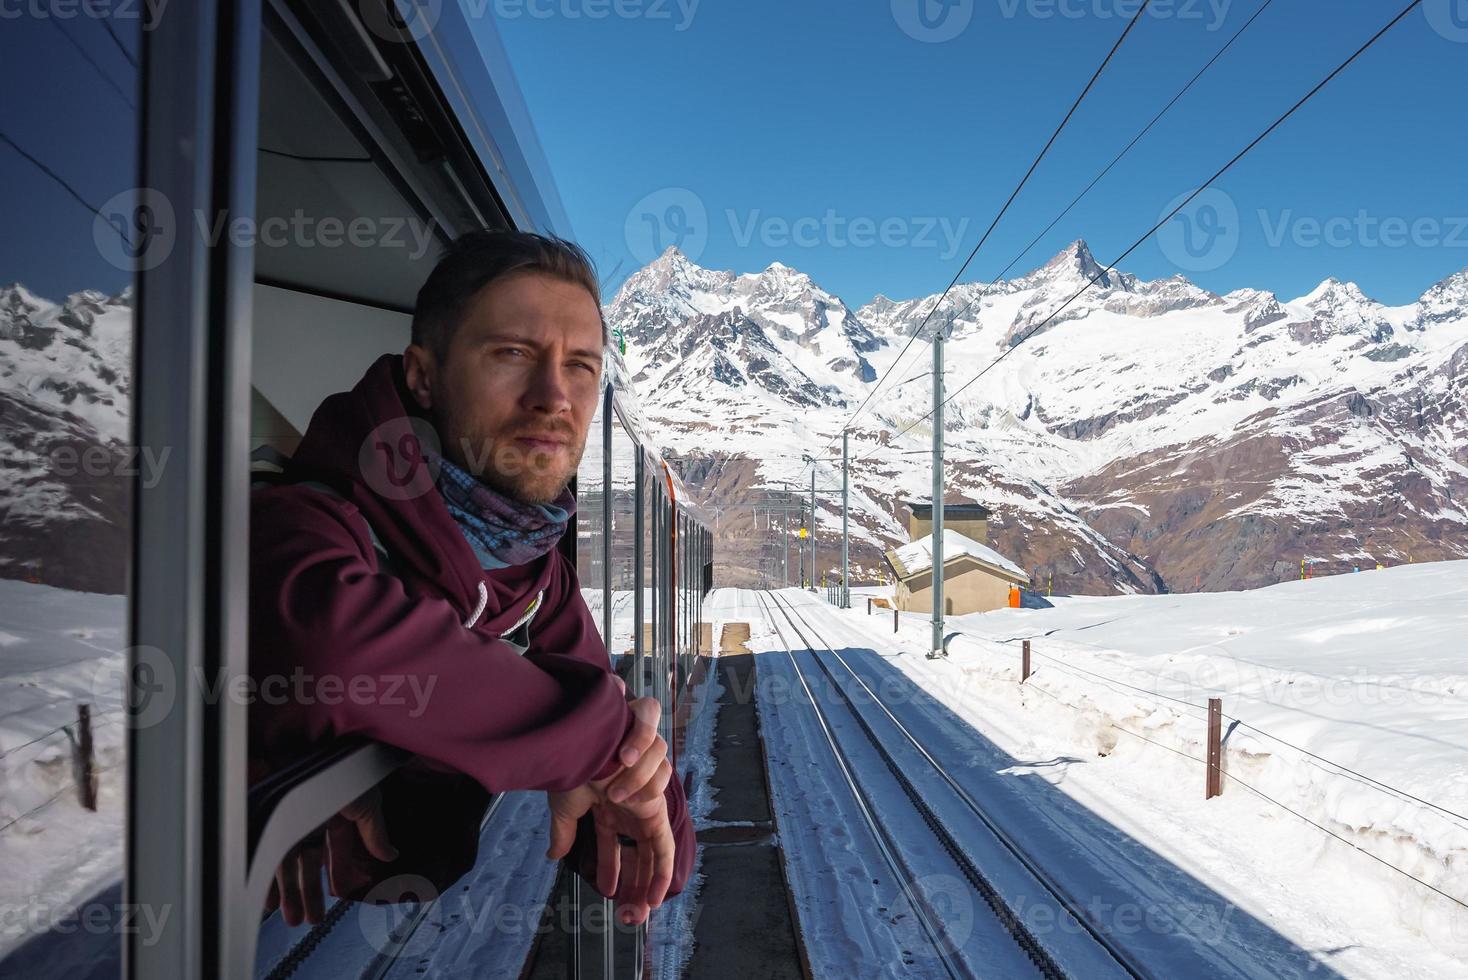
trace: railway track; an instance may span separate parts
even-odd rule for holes
[[[951,940],[942,922],[942,915],[912,886],[907,869],[897,854],[898,846],[891,833],[877,817],[856,777],[845,751],[831,729],[823,707],[810,687],[793,654],[794,648],[786,644],[796,675],[815,709],[817,722],[825,735],[843,777],[878,848],[945,972],[952,978],[978,977],[964,961],[954,955]],[[761,597],[761,605],[782,643],[786,643],[785,634],[771,608],[771,600]]]
[[[1152,975],[1096,923],[1085,908],[1028,855],[922,745],[862,678],[792,603],[773,592],[763,599],[771,622],[788,650],[795,670],[817,710],[839,760],[846,757],[832,735],[819,702],[794,655],[795,649],[805,648],[827,680],[827,687],[839,697],[922,819],[986,905],[1041,974],[1048,978],[1087,977],[1100,974],[1143,980],[1152,980]],[[1068,968],[1031,930],[942,819],[862,711],[852,701],[848,686],[859,685],[866,699],[923,761],[962,809],[966,809],[1011,859],[1011,869],[1020,868],[1052,908],[1051,921],[1075,935],[1086,935],[1095,948],[1081,950],[1082,965],[1074,954],[1066,958],[1077,963]],[[877,822],[860,786],[843,761],[847,781],[862,803],[862,811]],[[781,619],[798,639],[798,647],[786,642]],[[876,835],[892,844],[891,832],[878,826]]]

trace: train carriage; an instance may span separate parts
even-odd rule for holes
[[[274,868],[290,848],[409,759],[401,748],[357,741],[336,743],[252,786],[248,776],[247,704],[186,679],[247,675],[248,494],[263,460],[291,454],[321,398],[349,387],[378,355],[405,347],[415,297],[441,246],[469,229],[505,228],[572,236],[547,166],[490,17],[470,23],[458,3],[317,3],[300,0],[203,0],[169,8],[151,21],[106,26],[136,70],[140,104],[116,118],[123,158],[92,162],[121,190],[86,218],[121,294],[135,305],[127,324],[132,356],[131,444],[169,449],[169,463],[153,482],[133,482],[127,603],[128,668],[125,805],[119,908],[168,909],[166,923],[155,936],[122,929],[120,944],[95,943],[87,974],[139,976],[393,975],[418,926],[431,919],[431,901],[402,906],[379,942],[360,929],[329,934],[344,908],[320,925],[292,930],[261,912]],[[563,541],[629,690],[659,697],[670,745],[711,558],[709,537],[689,513],[673,476],[638,426],[631,383],[612,352],[602,403],[579,475],[579,514]],[[579,976],[642,976],[645,929],[620,939],[583,930],[581,910],[606,901],[569,881],[577,912],[568,927],[502,955],[566,964]],[[31,108],[63,119],[97,94],[104,78],[33,92]],[[40,936],[5,967],[50,970],[79,958],[74,939]],[[67,43],[71,30],[26,23],[39,58]],[[495,802],[484,819],[487,852],[506,811]],[[52,160],[51,176],[79,168],[78,160]],[[148,699],[159,678],[169,705]]]

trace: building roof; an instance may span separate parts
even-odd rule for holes
[[[1028,583],[1030,578],[1019,566],[988,546],[979,543],[953,530],[945,528],[943,534],[943,546],[945,567],[957,558],[968,557],[994,570]],[[918,540],[889,552],[888,556],[900,578],[905,579],[929,571],[932,567],[932,535],[926,535]]]
[[[944,507],[945,517],[960,520],[981,520],[988,519],[991,515],[990,509],[980,504],[955,504],[945,503]],[[911,501],[902,501],[918,520],[931,520],[933,507],[931,503],[927,503]]]

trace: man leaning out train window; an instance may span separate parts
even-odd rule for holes
[[[252,492],[251,671],[262,695],[251,712],[251,752],[256,774],[273,771],[330,739],[358,735],[407,749],[417,758],[295,850],[277,872],[270,902],[291,926],[323,915],[322,868],[331,894],[357,899],[394,874],[416,873],[443,889],[471,866],[489,792],[542,789],[550,799],[550,858],[565,858],[604,894],[616,897],[620,922],[635,924],[687,882],[696,846],[680,782],[672,777],[654,698],[628,700],[578,586],[575,570],[556,547],[575,509],[570,489],[600,399],[606,335],[592,263],[576,245],[527,233],[475,232],[453,242],[418,294],[408,349],[379,358],[351,391],[330,396],[320,405],[280,481]],[[289,679],[286,697],[264,698],[269,679]]]

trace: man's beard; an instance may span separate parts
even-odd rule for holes
[[[455,448],[460,453],[463,467],[488,487],[520,503],[545,504],[553,502],[566,490],[576,473],[585,448],[585,434],[579,436],[569,422],[562,425],[513,427],[499,437],[463,436]],[[518,437],[552,436],[566,440],[563,460],[558,462],[553,454],[525,449],[515,442]]]
[[[570,444],[566,447],[567,461],[564,467],[546,468],[529,467],[517,473],[503,473],[492,464],[476,475],[486,485],[512,499],[525,504],[550,504],[565,492],[576,473],[584,450],[584,442],[578,445]]]

